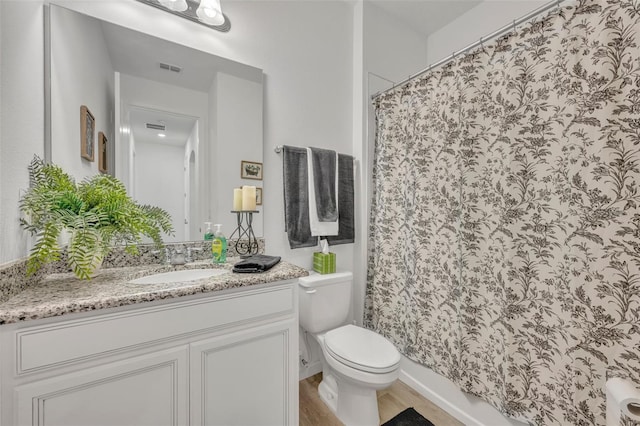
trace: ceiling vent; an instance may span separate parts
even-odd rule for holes
[[[160,68],[166,70],[178,73],[180,73],[182,69],[183,68],[175,65],[173,65],[164,63],[160,63]]]
[[[166,127],[164,124],[158,124],[150,123],[146,123],[146,127],[149,129],[164,131]]]

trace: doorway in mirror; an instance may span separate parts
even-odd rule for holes
[[[130,131],[128,137],[121,140],[125,152],[129,153],[128,164],[123,165],[131,170],[128,185],[128,191],[139,203],[160,206],[172,215],[175,236],[165,238],[167,242],[193,240],[198,238],[197,230],[192,230],[192,224],[197,224],[195,201],[197,197],[197,157],[199,152],[198,117],[184,116],[166,111],[130,106],[128,115]]]

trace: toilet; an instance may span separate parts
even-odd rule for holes
[[[352,272],[342,272],[323,275],[312,273],[307,277],[299,278],[299,316],[300,326],[314,337],[322,350],[323,379],[318,388],[321,399],[346,426],[368,426],[379,425],[379,418],[376,391],[390,386],[399,376],[400,354],[392,343],[382,336],[372,331],[349,324],[345,325],[350,310],[353,279]]]

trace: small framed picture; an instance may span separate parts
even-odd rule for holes
[[[241,179],[246,179],[263,180],[263,163],[254,162],[246,161],[241,161]]]
[[[101,173],[107,173],[108,171],[107,150],[108,142],[106,137],[103,132],[98,132],[98,168]]]
[[[262,205],[263,203],[263,189],[260,187],[256,187],[256,205]]]
[[[82,105],[81,110],[81,157],[92,162],[94,161],[94,150],[95,128],[95,119],[93,115],[86,106]]]

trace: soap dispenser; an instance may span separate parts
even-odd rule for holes
[[[206,230],[204,236],[204,240],[207,241],[213,240],[214,236],[214,234],[211,228],[211,222],[205,222]]]
[[[224,235],[221,230],[222,226],[221,224],[214,224],[215,229],[214,234],[212,241],[212,258],[214,263],[226,263],[227,241]]]

